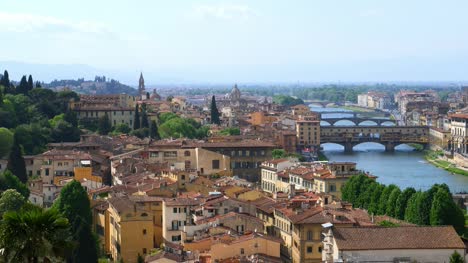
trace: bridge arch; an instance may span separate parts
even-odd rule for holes
[[[374,123],[371,125],[379,126],[380,124],[379,122],[372,119],[362,119],[364,120],[360,120],[357,124],[357,126],[367,126],[368,124],[364,122],[370,122]]]
[[[340,126],[345,127],[350,126],[349,124],[349,123],[353,124],[351,126],[355,126],[357,125],[355,121],[351,119],[348,119],[344,118],[339,120],[334,121],[334,124],[333,122],[332,126],[336,126],[338,127]]]
[[[379,125],[384,126],[396,126],[396,122],[393,120],[389,120],[385,121],[381,122],[381,124]]]
[[[333,126],[331,122],[326,120],[327,119],[323,119],[319,121],[321,122],[320,125],[323,126]]]

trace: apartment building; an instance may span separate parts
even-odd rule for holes
[[[307,148],[308,149],[313,149],[317,150],[320,146],[320,119],[318,114],[314,114],[307,116],[303,116],[298,120],[296,122],[296,135],[298,144],[298,148],[302,150]]]
[[[181,198],[168,198],[164,199],[162,212],[163,214],[162,234],[164,242],[167,242],[180,244],[182,239],[182,231],[184,226],[194,225],[194,221],[191,210],[202,202],[196,198],[189,198],[183,197]]]
[[[287,189],[288,192],[290,187],[283,188],[280,182],[282,182],[281,178],[278,174],[288,168],[294,165],[296,163],[289,159],[273,159],[275,160],[266,161],[262,163],[261,176],[261,187],[263,191],[270,193],[275,193],[278,191],[283,191]],[[287,179],[285,183],[289,183],[289,179]]]
[[[468,114],[464,113],[455,113],[453,114],[449,114],[450,124],[451,137],[452,139],[449,147],[456,153],[464,154],[468,154]]]
[[[136,100],[136,97],[125,94],[115,94],[111,95],[80,95],[80,100],[70,102],[70,109],[77,113],[77,118],[83,122],[94,123],[101,117],[107,114],[112,125],[114,126],[121,123],[126,124],[133,130],[133,123]]]
[[[365,227],[337,228],[328,224],[325,238],[323,242],[325,249],[322,250],[322,257],[320,262],[396,262],[448,262],[451,255],[456,251],[463,257],[465,254],[465,244],[455,231],[452,226],[413,226],[383,227],[379,228],[373,227]]]
[[[150,253],[151,249],[158,248],[163,243],[162,236],[162,198],[145,196],[114,196],[104,201],[101,201],[93,206],[93,219],[95,231],[100,240],[101,248],[104,251],[115,260],[122,260],[123,262],[136,263],[139,255],[144,256]]]

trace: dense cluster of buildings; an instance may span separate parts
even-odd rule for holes
[[[368,108],[377,109],[382,109],[380,110],[392,108],[393,104],[390,97],[387,93],[370,91],[371,92],[369,92],[363,94],[359,94],[357,100],[359,106]]]
[[[46,152],[33,156],[25,156],[31,203],[49,208],[58,196],[62,187],[72,180],[78,181],[87,191],[92,205],[94,230],[99,238],[102,251],[112,260],[133,263],[141,256],[148,262],[348,262],[373,261],[383,259],[390,262],[420,262],[446,260],[455,249],[465,256],[465,246],[452,227],[419,227],[385,216],[375,216],[341,200],[341,188],[352,175],[362,174],[375,179],[373,175],[358,170],[355,163],[343,162],[299,161],[300,153],[304,156],[315,157],[320,148],[321,134],[320,116],[305,105],[287,107],[272,103],[270,99],[244,96],[235,85],[230,93],[216,98],[222,121],[221,126],[210,126],[210,137],[203,140],[179,138],[169,138],[160,140],[142,139],[130,135],[107,136],[85,133],[77,143],[50,143]],[[202,124],[210,124],[209,97],[202,106],[193,105],[183,97],[164,99],[155,91],[147,93],[142,74],[139,81],[138,96],[120,95],[81,95],[79,101],[70,101],[70,107],[82,122],[95,122],[106,113],[112,125],[125,124],[132,130],[136,111],[140,111],[144,103],[149,119],[157,121],[159,114],[169,112],[194,120]],[[433,92],[402,92],[394,96],[399,110],[407,124],[431,126],[430,136],[436,146],[461,154],[466,154],[468,110],[451,111]],[[387,109],[392,107],[391,98],[385,93],[369,92],[358,96],[358,105],[369,108]],[[231,127],[239,128],[241,135],[219,136],[222,130]],[[273,159],[274,149],[284,149],[284,157]],[[379,226],[382,221],[397,223],[398,227],[388,228]]]
[[[446,95],[447,99],[442,102],[437,92],[432,90],[417,92],[405,90],[401,90],[394,95],[394,103],[389,100],[390,96],[377,92],[370,92],[358,95],[358,105],[363,107],[385,109],[396,107],[399,116],[401,120],[401,124],[412,126],[425,126],[429,127],[429,139],[431,148],[445,151],[448,158],[454,161],[459,165],[464,167],[468,167],[468,160],[467,156],[468,152],[467,122],[468,118],[468,87],[462,87],[461,91]],[[388,104],[394,106],[385,108],[375,106],[378,99],[385,97]]]

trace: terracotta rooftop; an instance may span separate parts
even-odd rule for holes
[[[196,221],[196,225],[205,224],[210,222],[214,222],[220,220],[220,221],[225,220],[225,219],[234,217],[239,218],[239,217],[249,221],[256,221],[259,223],[263,224],[263,221],[257,217],[242,213],[230,212],[229,213],[208,218],[203,219]]]
[[[265,161],[265,163],[270,164],[277,164],[288,161],[288,159],[286,158],[282,158],[278,159],[275,159],[267,161]]]
[[[187,198],[182,197],[177,197],[175,198],[165,198],[164,201],[165,205],[168,206],[194,206],[199,205],[205,200],[201,199]]]
[[[254,140],[246,139],[248,140],[244,140],[236,142],[208,142],[200,144],[201,149],[202,148],[242,148],[240,147],[247,148],[273,148],[276,146],[272,143],[259,140]]]
[[[452,118],[457,118],[468,119],[468,114],[464,113],[455,113],[453,114],[449,114],[449,117]]]
[[[338,228],[333,229],[333,233],[339,250],[378,250],[401,249],[464,249],[465,245],[452,226],[408,226],[403,227],[382,227]]]

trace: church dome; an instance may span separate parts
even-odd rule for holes
[[[235,84],[230,94],[230,99],[233,100],[239,100],[241,97],[241,93],[237,86],[237,84]]]

